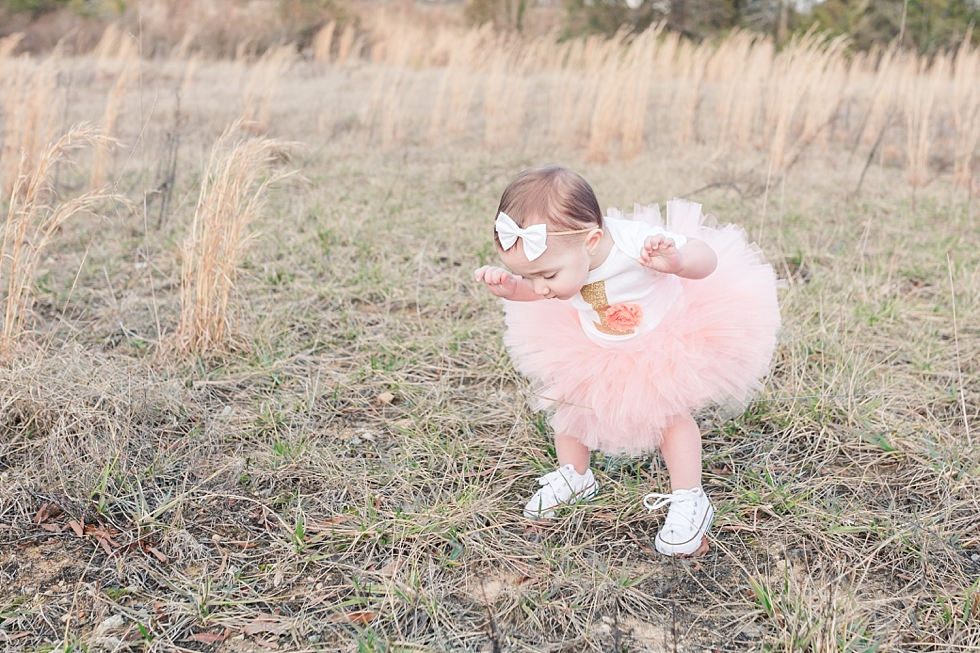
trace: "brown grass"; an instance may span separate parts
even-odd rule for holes
[[[12,56],[23,40],[25,36],[23,32],[16,32],[0,39],[0,60],[6,59]]]
[[[925,185],[929,179],[928,168],[931,140],[931,119],[936,96],[937,85],[943,81],[946,76],[945,58],[940,55],[929,70],[925,61],[921,62],[910,61],[904,76],[905,108],[907,149],[908,181],[911,186],[916,187]]]
[[[331,21],[318,31],[313,43],[313,58],[316,63],[329,63],[331,58],[332,50],[336,28],[336,21]]]
[[[181,303],[180,320],[173,340],[179,351],[209,354],[225,350],[238,334],[233,323],[232,304],[240,262],[252,236],[249,226],[261,213],[271,186],[290,175],[280,168],[267,175],[267,171],[280,162],[284,144],[267,138],[242,138],[240,133],[241,123],[235,123],[226,129],[214,144],[206,169],[189,234],[181,247]]]
[[[914,210],[902,197],[905,169],[885,167],[859,200],[847,199],[856,171],[818,160],[793,170],[781,225],[771,224],[766,252],[787,284],[780,296],[785,325],[768,389],[746,412],[728,420],[710,409],[699,416],[705,430],[706,485],[719,511],[707,559],[669,560],[651,551],[660,516],[647,516],[638,499],[667,481],[658,457],[595,459],[602,491],[596,502],[565,513],[549,528],[529,528],[518,512],[537,475],[554,464],[548,429],[525,407],[526,389],[500,347],[500,307],[473,284],[468,272],[493,256],[487,218],[514,165],[512,151],[410,146],[348,156],[356,136],[322,144],[302,165],[318,181],[299,191],[273,192],[235,279],[240,312],[254,326],[238,334],[246,346],[217,358],[147,357],[149,291],[133,269],[125,222],[108,224],[81,279],[70,331],[40,317],[53,342],[45,356],[19,356],[0,370],[0,461],[0,520],[3,530],[5,632],[31,650],[50,640],[95,648],[146,630],[161,650],[175,650],[193,637],[224,637],[237,645],[297,650],[478,650],[513,640],[532,650],[812,650],[939,650],[972,645],[980,631],[974,606],[977,550],[977,451],[966,443],[959,391],[962,386],[969,420],[978,420],[976,305],[978,239],[962,195],[941,182],[922,190]],[[618,203],[621,189],[643,200],[705,183],[698,160],[715,150],[714,143],[668,152],[669,167],[648,156],[591,167],[576,157],[603,200]],[[755,233],[763,199],[716,188],[697,197]],[[175,324],[179,268],[161,254],[157,291],[165,324]],[[958,381],[945,251],[950,250],[964,378]],[[66,237],[55,248],[69,279],[80,244]],[[65,514],[37,517],[44,503],[55,503]],[[87,522],[89,532],[76,537],[68,521]],[[192,206],[172,220],[189,226]]]
[[[246,79],[243,102],[242,125],[253,133],[259,134],[267,132],[271,125],[270,105],[276,93],[278,82],[296,59],[295,48],[289,44],[268,50],[263,54],[249,72]]]
[[[110,91],[107,98],[102,124],[103,133],[111,139],[115,132],[125,98],[140,75],[140,62],[138,58],[131,59],[117,78]],[[106,175],[110,174],[108,157],[114,149],[109,147],[109,141],[102,141],[95,145],[90,184],[93,189],[102,187],[105,182]]]
[[[338,66],[345,66],[352,57],[356,58],[359,54],[359,49],[355,48],[357,41],[356,31],[353,25],[348,24],[344,29],[340,36],[338,43],[338,53],[336,62]]]
[[[524,121],[525,105],[530,83],[526,78],[519,53],[506,48],[500,48],[489,60],[487,78],[484,88],[483,108],[484,124],[484,146],[491,151],[497,151],[506,147],[519,145],[522,140],[522,125]]]
[[[57,197],[52,186],[56,166],[82,148],[89,147],[109,148],[115,145],[114,141],[91,126],[73,129],[40,152],[34,161],[23,154],[8,198],[7,213],[0,250],[0,279],[5,287],[4,314],[0,336],[0,360],[9,361],[21,339],[26,326],[30,320],[35,294],[34,282],[38,266],[63,225],[80,214],[92,212],[117,197],[100,188],[66,200]]]
[[[55,120],[57,108],[54,98],[59,66],[58,54],[52,54],[41,62],[25,57],[15,62],[0,62],[5,67],[5,79],[0,78],[5,85],[3,137],[0,153],[0,188],[5,196],[9,196],[17,182],[21,170],[35,170],[55,135]]]
[[[663,23],[654,28],[646,31],[632,42],[627,65],[623,67],[621,85],[624,90],[622,100],[623,106],[621,158],[630,159],[638,155],[644,148],[644,140],[651,87],[655,71],[658,40],[663,29]]]
[[[980,138],[980,86],[975,82],[980,76],[980,50],[971,46],[970,38],[965,38],[956,55],[953,65],[952,99],[954,122],[957,134],[954,162],[954,178],[956,185],[971,187],[973,180],[973,161]]]
[[[697,109],[700,102],[700,91],[705,72],[706,66],[711,54],[710,50],[705,46],[695,48],[690,42],[684,41],[678,50],[677,55],[678,62],[677,75],[678,90],[674,97],[672,112],[676,119],[677,139],[680,144],[685,145],[691,143],[695,136]]]

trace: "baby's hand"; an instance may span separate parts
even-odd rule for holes
[[[683,269],[681,253],[676,246],[674,240],[661,234],[657,234],[646,238],[638,260],[641,265],[662,273],[675,274]]]
[[[474,271],[476,281],[483,281],[487,286],[491,293],[498,297],[508,299],[512,298],[517,291],[519,282],[517,278],[505,270],[497,267],[488,266],[484,266]]]

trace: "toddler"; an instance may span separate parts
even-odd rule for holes
[[[740,228],[709,226],[697,204],[680,200],[668,201],[666,229],[657,207],[636,207],[631,220],[612,210],[604,218],[592,188],[581,176],[565,168],[550,166],[522,171],[505,189],[496,214],[494,240],[505,268],[485,266],[475,271],[476,279],[503,300],[507,330],[503,339],[516,368],[532,382],[534,409],[549,410],[559,468],[537,479],[541,486],[525,505],[524,514],[529,519],[551,519],[557,508],[591,498],[599,489],[590,466],[590,451],[635,454],[659,448],[669,473],[671,494],[647,494],[642,501],[650,511],[669,505],[668,514],[654,541],[658,551],[667,555],[704,555],[714,511],[701,486],[701,440],[691,412],[714,401],[731,400],[744,403],[760,388],[775,347],[779,319],[774,271]]]

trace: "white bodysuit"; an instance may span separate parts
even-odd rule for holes
[[[612,238],[614,244],[606,260],[599,267],[590,271],[582,290],[569,301],[577,309],[582,327],[589,338],[601,346],[609,347],[653,330],[661,321],[682,292],[680,281],[675,275],[659,273],[643,266],[637,261],[647,237],[660,234],[673,240],[677,248],[683,247],[687,240],[684,236],[642,222],[606,217],[603,220],[605,230]],[[612,328],[607,320],[607,309],[621,304],[632,305],[625,307],[634,314],[643,313],[636,324],[624,327],[621,323]]]

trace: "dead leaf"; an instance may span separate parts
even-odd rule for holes
[[[278,643],[272,640],[255,640],[256,644],[265,648],[272,649],[278,649],[279,647]]]
[[[99,544],[109,556],[113,556],[113,551],[106,539],[100,538],[96,538]]]
[[[35,524],[40,524],[46,521],[50,516],[50,511],[52,504],[48,503],[44,503],[39,509],[35,516],[33,520]]]
[[[347,611],[340,613],[338,613],[334,619],[336,621],[344,621],[355,624],[366,625],[378,617],[378,613],[371,611]]]
[[[112,539],[112,535],[118,534],[118,531],[101,526],[97,526],[93,524],[86,524],[83,529],[83,534],[94,536],[99,544],[110,557],[114,553],[113,549],[119,549],[120,545]]]
[[[109,543],[112,547],[116,548],[120,548],[121,546],[119,543],[112,539],[112,537],[104,534],[100,534],[96,536],[100,539],[104,540]]]
[[[145,550],[150,553],[155,557],[162,563],[166,563],[169,562],[169,558],[163,553],[154,547],[148,546]]]
[[[83,530],[84,534],[89,535],[93,535],[98,538],[107,540],[112,546],[118,548],[120,545],[112,539],[112,536],[118,534],[118,530],[108,528],[102,525],[86,524]]]
[[[248,541],[227,540],[223,543],[230,545],[237,546],[244,549],[248,549],[257,547],[259,543]]]
[[[219,643],[224,641],[227,638],[228,632],[227,630],[223,633],[212,633],[204,632],[194,633],[187,639],[194,641],[205,643]]]
[[[227,556],[222,550],[222,556],[220,565],[217,571],[215,572],[214,577],[216,579],[220,577],[223,573],[226,567],[227,560]]]
[[[754,532],[757,530],[753,527],[739,524],[726,524],[718,527],[718,531],[731,532]]]
[[[42,523],[38,525],[44,530],[50,532],[57,533],[61,533],[62,529],[59,525],[50,523]]]
[[[270,530],[272,527],[268,521],[268,512],[264,506],[260,506],[251,513],[252,523]]]
[[[334,526],[347,522],[348,517],[340,515],[321,522],[310,522],[305,526],[308,533],[316,533],[332,531]]]
[[[77,537],[82,537],[84,533],[84,530],[82,526],[79,522],[75,520],[71,520],[67,524],[71,529]]]
[[[2,631],[0,631],[0,641],[10,642],[27,637],[31,633],[24,631],[9,633],[5,633]]]
[[[539,521],[527,524],[523,533],[525,537],[541,537],[546,533],[548,529],[547,527],[551,525],[551,522],[546,522],[540,519]]]
[[[369,623],[378,617],[377,613],[370,611],[355,611],[346,613],[347,620],[352,623],[364,625]]]
[[[628,533],[629,536],[633,541],[640,549],[642,551],[647,554],[654,554],[654,550],[649,545],[644,543],[640,540],[632,533]]]
[[[247,635],[252,635],[265,632],[279,634],[288,630],[288,626],[280,621],[280,619],[274,615],[270,615],[262,614],[243,628],[242,632]]]
[[[396,574],[403,564],[404,561],[396,560],[391,562],[387,565],[378,571],[378,574],[385,577],[392,578]]]
[[[169,622],[169,615],[164,608],[165,608],[165,604],[159,601],[155,601],[153,605],[157,620],[161,623],[165,624]]]
[[[390,392],[385,392],[378,395],[377,400],[377,406],[387,405],[391,404],[395,398],[394,394]]]

